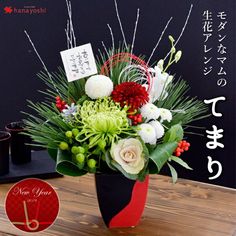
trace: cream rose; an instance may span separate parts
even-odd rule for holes
[[[126,172],[130,174],[137,174],[143,169],[145,162],[145,160],[143,154],[143,147],[141,143],[138,139],[133,138],[129,138],[127,139],[123,139],[112,145],[110,153],[113,160],[115,160]]]

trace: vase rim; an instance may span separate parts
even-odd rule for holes
[[[5,128],[7,131],[21,131],[25,130],[25,123],[22,121],[13,121],[15,122],[11,122],[6,125]]]
[[[99,173],[95,173],[95,175],[107,175],[109,176],[114,175],[124,175],[122,173],[118,172],[113,172],[109,173],[103,172],[97,172]]]
[[[5,131],[0,131],[0,141],[2,141],[7,140],[11,138],[11,134],[9,132]]]

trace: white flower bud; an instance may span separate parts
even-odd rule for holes
[[[157,66],[161,69],[159,70],[163,71],[164,61],[163,59],[162,59],[158,61]]]
[[[173,37],[170,35],[169,36],[169,40],[173,43],[175,41]]]
[[[176,54],[175,57],[175,62],[177,63],[180,59],[182,55],[182,51],[179,50]]]

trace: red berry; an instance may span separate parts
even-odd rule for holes
[[[128,115],[128,118],[133,119],[133,115]]]
[[[141,123],[142,121],[142,117],[138,117],[137,120],[138,123]]]
[[[58,96],[56,96],[56,100],[60,100],[60,97]]]
[[[136,121],[137,121],[137,116],[135,116],[137,115],[133,116],[133,120]]]
[[[175,154],[178,158],[181,154],[180,152],[176,152]]]
[[[137,114],[138,119],[139,118],[142,118],[142,115],[141,114]]]
[[[188,151],[189,149],[189,147],[185,147],[184,150],[184,151]]]
[[[181,148],[179,147],[177,147],[175,151],[178,152],[180,152]]]

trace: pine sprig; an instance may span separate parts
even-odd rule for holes
[[[28,133],[34,141],[39,144],[34,144],[34,146],[39,146],[47,148],[58,149],[58,144],[62,141],[66,139],[64,133],[68,130],[72,129],[71,125],[63,120],[60,114],[57,109],[53,106],[50,107],[50,105],[45,103],[39,103],[35,104],[29,100],[29,107],[35,111],[38,115],[33,115],[28,113],[24,113],[28,116],[28,119],[24,121],[26,125],[26,129]]]
[[[165,108],[171,110],[173,115],[173,118],[171,123],[168,124],[171,126],[180,123],[184,125],[191,123],[191,122],[205,118],[209,116],[208,112],[208,108],[203,102],[198,100],[196,96],[192,98],[186,95],[190,88],[186,81],[180,79],[175,82],[173,82],[169,85],[168,86],[167,91],[169,95],[167,98],[161,101],[156,102],[155,106],[156,105],[159,107]]]
[[[52,73],[50,79],[48,76],[44,71],[39,72],[37,75],[46,85],[49,88],[45,90],[47,91],[39,91],[48,97],[46,98],[50,101],[54,101],[56,96],[58,96],[58,94],[57,90],[59,91],[62,97],[62,99],[66,100],[67,102],[76,101],[80,99],[85,93],[85,89],[84,88],[86,79],[82,79],[71,82],[68,82],[67,79],[66,75],[63,69],[59,67],[57,72]],[[56,90],[55,88],[56,85]]]

